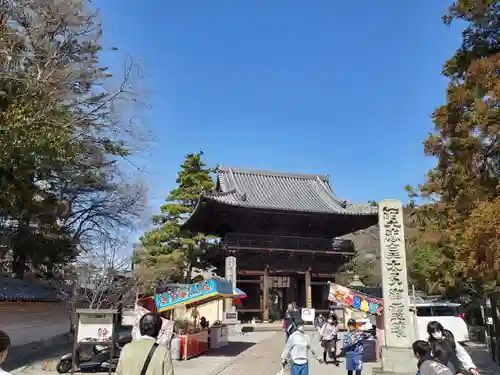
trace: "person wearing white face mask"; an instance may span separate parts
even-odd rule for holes
[[[11,345],[11,341],[9,336],[4,332],[0,330],[0,365],[5,361],[9,350]],[[0,367],[0,375],[9,375],[11,374],[5,371]]]
[[[300,321],[296,321],[297,326],[297,330],[290,335],[285,345],[285,347],[281,357],[283,367],[288,363],[291,364],[291,370],[290,375],[309,375],[308,354],[310,352],[317,359],[319,363],[322,363],[321,358],[317,357],[311,346],[310,339],[304,332],[304,322],[299,320]]]
[[[465,370],[475,375],[479,375],[479,372],[467,351],[456,341],[452,333],[444,328],[440,322],[432,321],[427,324],[427,331],[429,335],[429,339],[428,340],[433,348],[436,342],[440,340],[446,340],[450,343],[453,350],[450,360],[450,367],[454,372],[456,374],[461,374]]]
[[[336,366],[339,366],[336,353],[337,351],[338,329],[338,322],[331,317],[330,317],[325,324],[321,327],[320,332],[320,340],[321,344],[324,349],[323,354],[323,361],[327,364],[327,357],[332,358],[333,362]]]

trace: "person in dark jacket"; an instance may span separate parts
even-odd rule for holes
[[[290,305],[289,303],[288,309],[285,315],[285,328],[286,340],[287,340],[289,336],[297,330],[297,322],[301,321],[300,313],[295,303],[291,303]]]
[[[438,357],[445,358],[445,359],[451,356],[451,347],[444,342],[437,343],[436,348],[437,352],[435,357],[432,354],[432,349],[430,343],[426,341],[418,340],[413,343],[412,348],[415,356],[418,360],[417,367],[418,368],[417,375],[453,375],[453,373]]]

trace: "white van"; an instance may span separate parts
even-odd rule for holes
[[[452,332],[455,338],[455,340],[461,343],[464,342],[469,341],[468,327],[464,319],[464,315],[461,310],[461,304],[444,302],[427,302],[423,303],[415,303],[417,314],[418,338],[420,340],[427,340],[429,336],[427,332],[427,324],[432,321],[437,321],[442,324],[444,328]]]

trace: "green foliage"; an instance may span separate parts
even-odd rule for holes
[[[194,211],[202,193],[212,191],[215,187],[210,175],[211,171],[203,162],[201,158],[204,153],[200,152],[187,155],[176,180],[178,186],[170,192],[165,204],[161,207],[161,213],[153,216],[152,221],[156,227],[142,236],[140,240],[141,246],[134,254],[134,263],[139,264],[139,273],[144,283],[155,285],[169,278],[176,281],[190,282],[192,267],[205,269],[207,265],[205,255],[212,242],[210,238],[199,233],[195,233],[182,229],[181,226]]]
[[[0,136],[2,140],[0,155],[0,216],[4,217],[2,232],[8,237],[13,259],[12,269],[21,278],[26,268],[42,266],[49,270],[54,264],[72,260],[83,245],[96,245],[98,237],[108,236],[120,226],[131,226],[131,221],[138,211],[138,196],[123,184],[117,162],[130,154],[131,146],[127,128],[123,126],[120,113],[115,110],[117,100],[125,95],[130,72],[128,67],[123,82],[118,89],[108,91],[103,87],[111,87],[110,76],[99,63],[98,54],[102,49],[100,39],[102,32],[100,22],[96,15],[91,13],[85,0],[66,2],[54,0],[21,0],[17,1],[0,1],[0,120]]]
[[[410,196],[419,196],[427,200],[427,204],[417,209],[412,216],[412,224],[417,233],[411,240],[414,256],[412,264],[414,269],[413,276],[429,289],[437,288],[443,293],[473,293],[480,294],[491,289],[491,280],[480,276],[494,273],[481,271],[478,262],[470,260],[472,250],[464,239],[464,232],[471,230],[478,223],[471,218],[478,207],[496,199],[500,192],[500,81],[498,73],[500,69],[500,2],[488,0],[462,0],[454,3],[443,19],[448,24],[457,19],[468,23],[463,35],[462,44],[444,66],[443,75],[449,79],[446,104],[439,107],[432,116],[436,129],[424,143],[425,154],[437,158],[437,165],[427,175],[426,182],[415,189],[407,187]],[[480,233],[476,233],[476,238],[481,238]]]

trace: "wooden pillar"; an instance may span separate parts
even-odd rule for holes
[[[267,265],[264,271],[263,280],[262,288],[263,286],[263,294],[262,292],[263,298],[263,322],[268,322],[269,320],[269,281],[268,268]]]
[[[309,268],[306,273],[305,276],[306,299],[306,308],[312,308],[312,299],[311,280],[311,269]]]

